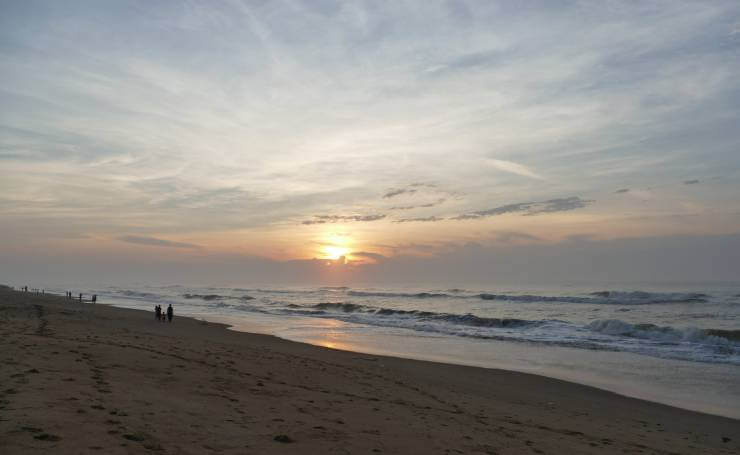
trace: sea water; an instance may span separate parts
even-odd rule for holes
[[[47,288],[63,293],[66,289],[98,295],[98,303],[153,311],[154,304],[173,305],[177,314],[230,324],[233,329],[267,334],[337,349],[533,373],[594,386],[632,396],[704,412],[740,418],[740,283],[728,284],[659,285],[641,284],[538,286],[402,286],[390,287],[340,286],[154,286],[142,285],[99,287],[59,286]]]

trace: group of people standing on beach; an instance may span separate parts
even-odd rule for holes
[[[163,322],[167,321],[168,322],[172,322],[173,314],[173,308],[171,304],[169,304],[165,314],[164,310],[163,312],[161,305],[155,305],[155,317],[157,321]]]
[[[76,299],[71,291],[65,291],[65,298],[70,299]],[[31,292],[44,295],[46,294],[44,289],[32,289]],[[97,299],[97,294],[92,294],[89,301],[92,303],[96,303]],[[17,289],[22,292],[29,292],[28,286],[22,286]],[[78,297],[79,301],[82,302],[83,300],[83,295],[81,292]]]

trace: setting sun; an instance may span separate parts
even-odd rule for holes
[[[322,250],[326,258],[335,260],[340,258],[341,256],[345,256],[349,253],[349,249],[345,247],[333,245],[327,245],[329,246],[324,246]]]

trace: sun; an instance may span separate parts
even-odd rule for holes
[[[331,259],[334,260],[338,259],[342,256],[347,256],[350,250],[345,247],[333,245],[327,245],[322,248],[322,251],[327,259]]]

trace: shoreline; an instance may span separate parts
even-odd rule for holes
[[[172,324],[156,322],[150,312],[67,300],[61,297],[0,289],[0,327],[4,354],[0,377],[11,379],[0,395],[0,448],[6,454],[53,447],[61,453],[79,453],[80,449],[110,453],[203,453],[208,451],[223,453],[457,453],[733,453],[740,449],[734,434],[739,420],[676,408],[620,395],[593,387],[533,374],[342,351],[275,337],[227,329],[227,325],[178,316]],[[79,425],[85,425],[85,435],[79,435]]]
[[[412,335],[392,335],[398,338],[392,343],[373,343],[374,337],[363,341],[355,337],[350,340],[339,341],[334,337],[304,336],[275,332],[267,322],[245,322],[242,318],[216,317],[205,315],[192,315],[197,319],[226,325],[228,330],[268,335],[284,340],[355,353],[452,365],[522,373],[560,380],[618,394],[625,397],[633,398],[691,411],[734,419],[740,419],[740,407],[731,408],[726,405],[728,400],[707,402],[707,394],[702,394],[701,401],[687,397],[680,391],[667,392],[659,383],[637,382],[637,378],[624,378],[625,371],[612,371],[615,376],[607,376],[605,372],[614,366],[616,356],[624,361],[634,363],[636,358],[641,364],[658,370],[684,367],[687,362],[681,360],[646,357],[626,352],[577,351],[563,346],[526,346],[510,341],[496,341],[495,346],[472,339],[465,339],[466,346],[459,345],[461,340],[436,338],[427,342]],[[466,360],[455,358],[455,354],[466,347],[482,351],[495,347],[492,359]],[[582,370],[572,363],[567,363],[566,357],[576,358],[582,363],[590,359],[597,363],[609,357],[610,363],[595,370]],[[558,368],[542,364],[542,359],[552,356],[557,359]],[[538,359],[531,361],[532,352],[537,352]],[[392,345],[403,345],[403,349],[392,349]],[[716,373],[717,365],[708,364]],[[738,395],[730,395],[733,401]],[[517,356],[524,360],[516,361]],[[569,351],[565,357],[563,351]]]

